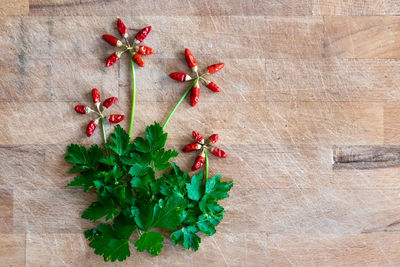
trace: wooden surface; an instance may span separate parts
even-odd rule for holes
[[[0,266],[322,266],[400,266],[400,170],[399,166],[400,126],[400,5],[398,0],[251,0],[160,1],[30,0],[0,0]],[[191,139],[190,132],[195,129],[206,135],[217,131],[221,137],[220,145],[231,155],[228,159],[210,159],[212,174],[219,172],[235,182],[230,198],[224,201],[227,213],[215,236],[203,239],[199,251],[195,253],[173,246],[168,240],[160,257],[134,252],[126,263],[105,264],[102,258],[93,254],[82,234],[92,224],[80,218],[80,214],[95,196],[76,189],[65,189],[65,184],[73,177],[66,173],[69,167],[63,160],[67,144],[74,142],[88,145],[102,142],[99,131],[90,140],[83,134],[87,119],[72,112],[75,104],[90,102],[89,90],[94,87],[100,88],[103,96],[119,96],[120,102],[115,110],[128,114],[130,93],[129,63],[125,56],[115,67],[104,69],[104,60],[113,49],[100,39],[103,33],[117,34],[114,22],[120,15],[131,30],[152,24],[153,30],[145,42],[158,53],[145,58],[146,67],[137,71],[137,105],[135,135],[142,135],[144,126],[154,121],[162,121],[186,87],[169,79],[167,74],[173,71],[187,71],[182,52],[185,47],[191,48],[201,68],[223,60],[227,66],[212,79],[223,89],[218,95],[202,88],[199,105],[191,109],[186,99],[168,125],[170,148],[179,149]],[[196,154],[181,154],[177,160],[187,172]]]

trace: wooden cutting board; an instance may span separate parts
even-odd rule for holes
[[[196,130],[207,135],[215,132],[221,136],[219,144],[229,155],[228,159],[210,158],[210,174],[223,173],[224,179],[236,182],[230,198],[224,201],[227,213],[215,236],[203,238],[199,251],[194,253],[166,242],[162,254],[157,257],[133,251],[128,261],[113,265],[124,266],[335,266],[355,265],[392,266],[400,265],[400,171],[399,164],[400,126],[400,6],[398,0],[270,0],[177,1],[1,0],[0,5],[0,151],[0,266],[109,266],[88,247],[82,232],[92,225],[79,216],[95,195],[64,187],[73,176],[66,173],[69,167],[63,160],[66,147],[71,142],[89,145],[102,142],[100,131],[89,139],[83,134],[87,119],[73,112],[74,105],[90,103],[89,89],[98,87],[104,97],[118,96],[121,100],[113,111],[128,114],[130,102],[130,72],[127,58],[122,58],[117,65],[106,69],[103,61],[114,50],[101,40],[101,34],[117,34],[114,21],[121,16],[132,32],[150,24],[154,28],[145,42],[157,52],[145,58],[145,68],[137,69],[137,103],[135,135],[142,135],[146,124],[164,120],[186,87],[167,78],[171,71],[188,71],[183,56],[184,47],[190,48],[201,68],[222,61],[226,67],[212,77],[222,91],[216,94],[202,87],[199,105],[192,109],[186,99],[166,128],[169,133],[168,145],[178,150],[191,139],[190,132]],[[188,171],[196,154],[181,154],[176,161]]]

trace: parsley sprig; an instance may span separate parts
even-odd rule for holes
[[[215,228],[221,221],[225,212],[223,207],[218,204],[219,200],[226,198],[233,184],[221,181],[221,175],[217,175],[204,182],[202,172],[191,177],[180,169],[176,164],[170,161],[179,154],[174,150],[165,150],[167,136],[158,122],[146,127],[145,138],[137,137],[131,144],[128,134],[118,125],[104,149],[94,145],[87,149],[83,146],[72,144],[67,149],[66,161],[73,164],[69,172],[78,174],[67,187],[82,187],[85,192],[90,190],[97,192],[97,201],[92,203],[82,214],[82,218],[99,223],[97,228],[85,231],[85,237],[90,241],[89,245],[93,248],[95,253],[103,256],[105,261],[122,261],[129,257],[133,246],[139,251],[147,251],[152,255],[157,256],[162,250],[165,232],[159,229],[173,230],[170,237],[175,245],[181,244],[187,249],[198,250],[201,241],[200,232],[210,236],[216,232]],[[136,230],[137,235],[133,234]]]

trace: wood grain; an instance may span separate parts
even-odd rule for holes
[[[4,16],[5,15],[27,15],[29,12],[29,0],[16,0],[18,1],[12,0],[1,0],[0,3],[0,15]]]
[[[134,1],[103,1],[83,0],[79,1],[75,0],[30,0],[30,13],[37,15],[113,15],[117,16],[126,15],[131,15],[133,10],[140,10],[140,15],[165,15],[166,13],[170,16],[184,16],[199,15],[203,16],[216,15],[244,15],[248,16],[267,15],[309,15],[312,11],[312,0],[306,0],[296,1],[292,0],[273,0],[268,2],[260,0],[251,1],[241,0],[237,1],[233,0],[225,0],[216,2],[211,0],[195,1],[197,2],[179,0],[173,2],[164,0],[160,1],[148,1],[144,0]]]
[[[334,168],[351,168],[360,169],[375,168],[396,167],[400,165],[400,148],[391,146],[392,147],[378,146],[355,146],[339,147],[335,146],[333,149],[333,154]]]
[[[72,110],[75,105],[92,103],[89,90],[94,87],[100,89],[103,98],[117,96],[120,100],[111,111],[127,115],[130,104],[130,69],[126,55],[111,68],[104,68],[104,59],[115,50],[100,38],[105,33],[117,35],[116,17],[122,17],[132,33],[149,24],[154,28],[145,43],[157,52],[145,58],[145,68],[136,68],[137,100],[134,135],[144,136],[144,126],[154,121],[162,122],[188,85],[168,79],[168,73],[175,71],[189,72],[182,53],[185,47],[191,48],[201,70],[214,63],[225,62],[225,68],[210,78],[222,88],[220,94],[201,87],[200,102],[193,109],[185,99],[167,127],[168,147],[180,151],[191,139],[191,130],[197,130],[205,135],[219,133],[219,146],[230,154],[227,159],[210,158],[210,174],[223,173],[223,180],[235,182],[230,198],[223,202],[227,212],[215,236],[203,238],[198,252],[187,251],[166,239],[162,253],[158,258],[133,250],[128,262],[111,264],[118,266],[400,266],[399,246],[400,216],[398,149],[400,145],[400,77],[399,70],[400,48],[400,9],[397,0],[338,1],[334,0],[270,0],[176,1],[2,0],[0,6],[0,123],[0,266],[109,266],[89,248],[82,232],[93,224],[80,218],[80,214],[96,195],[64,187],[74,176],[67,173],[70,166],[63,159],[68,144],[72,142],[87,145],[103,143],[99,130],[89,139],[83,131],[91,117],[77,114]],[[197,153],[181,153],[175,160],[188,173]],[[107,124],[108,135],[114,126]],[[127,119],[121,125],[127,127]]]
[[[344,17],[338,16],[328,16],[324,18],[324,46],[323,57],[329,57],[334,56],[348,58],[400,58],[400,52],[398,48],[398,44],[400,40],[400,34],[398,30],[400,26],[400,17],[392,16]]]
[[[343,15],[347,16],[352,15],[380,15],[384,16],[391,15],[399,15],[400,13],[399,5],[397,0],[356,0],[348,1],[326,0],[313,0],[313,14],[318,15]]]
[[[268,238],[269,245],[268,254],[269,255],[268,264],[272,266],[305,266],[312,264],[319,266],[386,266],[397,265],[398,261],[398,257],[397,248],[399,244],[399,233],[374,233],[375,234],[352,235],[354,234],[340,235],[326,235],[322,234],[311,237],[307,235],[273,235]]]

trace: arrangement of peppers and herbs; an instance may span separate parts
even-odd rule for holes
[[[209,236],[216,233],[216,227],[221,221],[225,212],[218,201],[227,197],[233,183],[223,182],[220,174],[209,178],[209,153],[220,158],[226,158],[227,154],[215,145],[220,136],[213,134],[206,139],[198,132],[192,131],[193,142],[183,147],[183,152],[199,151],[191,170],[196,171],[204,167],[204,171],[191,175],[183,171],[171,160],[179,155],[177,151],[166,148],[167,134],[165,128],[181,103],[189,93],[191,106],[195,106],[199,100],[200,82],[213,92],[221,90],[216,84],[208,80],[208,76],[224,68],[224,63],[209,66],[204,73],[200,73],[195,59],[190,50],[185,48],[185,57],[193,77],[181,72],[170,73],[170,78],[180,82],[190,82],[189,86],[162,124],[155,122],[145,128],[145,138],[137,137],[131,142],[134,119],[136,88],[135,83],[135,64],[144,68],[143,56],[153,54],[154,49],[141,44],[151,31],[151,26],[145,27],[137,33],[133,40],[129,40],[128,29],[119,18],[117,24],[121,39],[108,35],[101,36],[107,43],[122,50],[115,51],[106,59],[106,67],[110,67],[118,61],[123,54],[127,54],[130,58],[132,78],[132,96],[130,120],[128,133],[117,124],[113,133],[107,138],[104,122],[107,118],[110,123],[118,123],[126,118],[121,114],[109,114],[108,110],[118,101],[118,97],[110,97],[101,102],[100,92],[95,88],[91,91],[94,103],[92,107],[81,105],[75,106],[75,111],[80,114],[89,114],[92,118],[86,128],[86,133],[89,138],[100,123],[105,146],[93,145],[89,148],[75,144],[68,145],[65,160],[73,165],[69,172],[77,174],[67,187],[82,187],[85,192],[90,191],[97,192],[97,201],[93,202],[82,214],[82,218],[98,223],[97,228],[86,230],[84,234],[95,253],[103,256],[105,261],[125,260],[131,254],[131,248],[135,247],[139,252],[146,251],[155,256],[162,252],[164,236],[169,236],[175,245],[181,244],[186,249],[198,250],[202,233]]]

